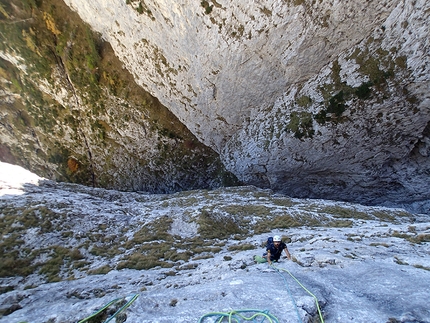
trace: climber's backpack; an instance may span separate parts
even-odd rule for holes
[[[254,258],[255,262],[260,263],[266,263],[267,261],[266,257],[267,253],[265,253],[267,252],[263,253],[263,256],[259,256],[259,255],[254,256]],[[270,245],[271,244],[273,244],[273,237],[269,237],[266,242],[266,251]]]
[[[269,237],[267,240],[266,245],[266,251],[268,247],[272,244],[273,244],[273,237]]]

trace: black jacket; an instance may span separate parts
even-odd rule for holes
[[[284,249],[287,248],[286,244],[283,242],[281,242],[277,249],[273,243],[270,243],[266,248],[267,251],[270,251],[270,260],[272,261],[276,260],[277,261],[279,260]]]

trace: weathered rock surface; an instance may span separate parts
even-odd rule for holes
[[[251,118],[249,123],[234,135],[224,150],[224,159],[229,161],[228,168],[241,175],[242,180],[252,183],[266,182],[266,186],[287,192],[296,196],[321,196],[351,200],[358,199],[370,203],[384,203],[389,199],[399,204],[414,200],[428,200],[430,190],[429,171],[429,123],[430,111],[429,80],[428,43],[423,37],[429,29],[421,19],[428,7],[410,3],[395,8],[383,24],[357,45],[343,52],[309,81],[290,87],[271,107],[258,109]],[[429,205],[424,202],[423,209],[429,211]]]
[[[368,36],[376,27],[380,27],[399,1],[352,1],[345,3],[322,1],[307,3],[303,1],[240,1],[232,5],[230,1],[178,1],[173,4],[169,1],[121,1],[108,2],[102,1],[66,0],[65,2],[106,39],[111,43],[116,53],[135,77],[138,83],[147,89],[173,112],[203,141],[218,151],[222,150],[226,141],[240,129],[255,109],[265,106],[269,106],[293,84],[304,82],[318,73],[322,67],[339,55],[344,50],[350,48]]]
[[[102,189],[44,180],[15,166],[0,162],[0,323],[19,322],[76,323],[93,314],[114,299],[140,295],[131,306],[109,322],[144,323],[194,323],[207,313],[245,309],[267,310],[281,322],[316,322],[322,313],[325,323],[365,322],[430,323],[428,300],[430,285],[430,222],[428,216],[408,213],[404,210],[334,201],[288,198],[272,191],[249,186],[180,192],[173,194],[146,194]],[[288,245],[293,261],[281,258],[275,266],[284,272],[278,273],[266,264],[256,264],[252,257],[262,254],[267,236],[279,234]],[[108,312],[90,321],[105,322],[121,305],[110,307]],[[317,301],[322,312],[317,312]],[[199,320],[206,323],[214,320]]]
[[[166,107],[136,84],[130,74],[114,54],[110,45],[83,23],[79,16],[68,8],[61,0],[37,2],[12,1],[4,6],[0,23],[2,41],[0,47],[0,160],[21,165],[47,178],[75,182],[98,187],[155,192],[170,192],[196,188],[211,188],[238,183],[234,176],[225,170],[217,153],[200,142]]]
[[[322,196],[377,203],[393,200],[399,203],[429,198],[429,124],[430,116],[428,19],[429,4],[424,1],[353,1],[344,2],[322,1],[297,1],[237,2],[233,5],[228,1],[195,2],[129,1],[128,5],[118,1],[114,9],[103,1],[65,0],[68,4],[111,43],[116,53],[142,86],[157,97],[201,140],[219,152],[228,168],[244,182],[277,189],[298,196]]]
[[[296,196],[321,197],[359,201],[364,203],[408,204],[420,212],[428,212],[430,196],[430,137],[430,82],[428,2],[424,0],[347,1],[305,1],[301,0],[235,1],[217,0],[205,1],[141,1],[65,0],[66,4],[107,41],[137,84],[157,98],[202,142],[219,154],[224,165],[244,183],[275,189]],[[113,109],[120,115],[126,111],[134,118],[137,113],[124,104]],[[124,158],[115,156],[118,160],[108,178],[114,176]],[[2,57],[17,66],[16,59],[6,50]],[[132,150],[138,143],[130,134],[127,147]],[[132,177],[153,176],[134,171]],[[118,128],[113,121],[108,127]],[[111,139],[116,143],[122,135]],[[51,20],[43,17],[47,25]]]

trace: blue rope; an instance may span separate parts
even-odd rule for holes
[[[111,317],[107,319],[104,323],[108,323],[109,322],[114,318],[120,313],[130,306],[139,296],[139,294],[135,294],[129,301],[114,313]]]
[[[275,268],[276,267],[272,266],[279,271],[284,271],[288,273],[306,292],[314,298],[319,315],[320,321],[322,323],[324,323],[323,317],[318,301],[317,297],[304,286],[291,272],[286,269],[282,268]]]
[[[282,274],[275,266],[271,265],[269,265],[273,268],[274,268],[277,273],[281,276],[284,281],[288,292],[293,303],[297,314],[298,320],[301,323],[303,323],[299,313],[297,305],[291,292],[286,279],[284,275],[282,275]]]

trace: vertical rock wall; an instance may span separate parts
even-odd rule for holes
[[[342,51],[362,40],[377,26],[381,25],[384,20],[395,7],[397,1],[350,1],[346,3],[334,1],[234,1],[174,1],[104,1],[66,0],[65,2],[106,39],[111,43],[117,55],[134,76],[136,81],[162,102],[201,140],[219,152],[230,138],[251,115],[253,111],[263,105],[270,105],[292,84],[305,81],[316,74],[321,68]]]
[[[13,0],[0,6],[0,160],[20,165],[44,177],[62,181],[69,181],[100,187],[163,193],[196,188],[212,188],[236,183],[236,178],[225,170],[216,152],[204,145],[167,109],[156,99],[136,84],[132,76],[114,54],[110,45],[106,42],[60,0],[40,1],[30,1]]]
[[[19,38],[26,51],[3,46],[0,53],[5,65],[12,64],[21,77],[35,78],[26,54],[30,50],[34,57],[51,56],[49,77],[41,77],[36,88],[59,104],[60,109],[52,103],[39,104],[37,109],[22,109],[16,106],[20,119],[26,125],[32,125],[31,119],[44,114],[46,106],[59,116],[50,119],[51,126],[28,133],[23,138],[39,150],[37,165],[47,155],[55,165],[55,156],[68,155],[67,171],[77,170],[77,165],[83,165],[115,188],[157,187],[159,177],[164,190],[182,189],[222,182],[229,177],[219,160],[244,183],[273,188],[291,195],[353,200],[369,203],[417,203],[417,209],[425,210],[429,194],[429,89],[430,79],[428,14],[430,6],[425,0],[340,1],[326,0],[210,1],[116,0],[53,0],[36,3],[29,0],[21,4],[22,8],[34,7],[29,16],[17,14],[19,5],[3,7],[3,36],[11,25],[23,26]],[[64,3],[108,42],[119,61],[97,60],[104,55],[100,41],[82,47],[82,68],[75,61],[79,48],[73,31],[78,19],[71,21],[58,17],[58,10]],[[16,158],[18,152],[7,154],[11,141],[20,142],[5,125],[2,154]],[[36,16],[42,19],[44,29],[49,31],[52,42],[47,45],[41,43],[41,25],[31,27]],[[6,96],[12,101],[19,94],[19,84],[12,81]],[[69,144],[54,152],[52,143],[58,142]],[[104,86],[94,92],[91,86],[99,80]],[[42,133],[54,132],[50,139],[39,140]],[[152,95],[139,97],[139,86]],[[35,156],[27,146],[25,154]]]
[[[428,152],[429,96],[428,19],[429,5],[424,1],[251,1],[178,1],[173,4],[161,1],[119,1],[107,4],[101,1],[65,0],[75,10],[110,42],[118,56],[142,86],[161,100],[199,139],[219,152],[226,166],[244,182],[276,189],[297,196],[338,198],[373,203],[401,203],[413,200],[424,201],[429,198],[429,163]]]

